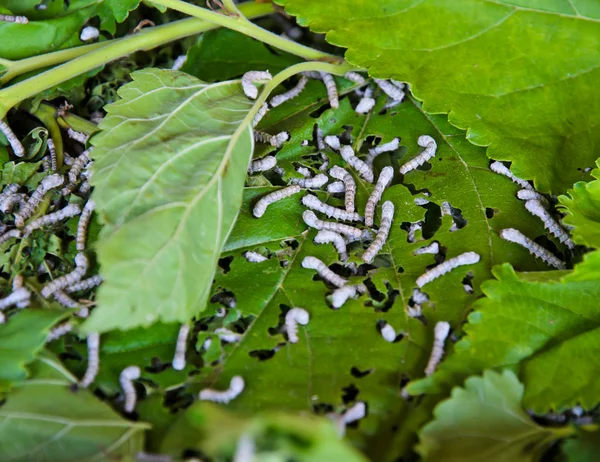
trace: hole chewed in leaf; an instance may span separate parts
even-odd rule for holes
[[[369,375],[373,372],[373,369],[367,369],[363,371],[361,371],[358,367],[354,366],[353,366],[350,371],[351,375],[356,378],[363,378]]]

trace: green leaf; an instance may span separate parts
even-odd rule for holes
[[[165,438],[161,448],[163,452],[177,456],[181,454],[184,448],[199,450],[216,460],[229,460],[234,454],[239,440],[242,435],[250,437],[256,448],[254,460],[261,461],[283,462],[293,460],[300,462],[317,461],[346,462],[362,462],[367,460],[340,440],[332,423],[324,418],[292,416],[280,413],[270,413],[258,414],[249,419],[228,412],[213,404],[207,403],[196,403],[186,410],[172,426]]]
[[[114,34],[116,30],[116,23],[122,23],[128,16],[130,11],[136,9],[139,5],[141,0],[105,0],[98,5],[98,14],[101,19],[101,28],[112,34]]]
[[[474,306],[475,311],[469,315],[465,330],[468,335],[455,346],[455,354],[442,364],[434,376],[409,385],[409,393],[436,392],[462,382],[465,377],[489,368],[514,367],[525,385],[524,405],[539,413],[546,413],[550,408],[559,412],[580,403],[586,410],[597,405],[600,388],[595,359],[588,352],[600,347],[600,310],[597,301],[600,296],[600,252],[586,254],[584,262],[576,266],[572,272],[556,271],[549,273],[528,273],[518,274],[507,264],[494,268],[495,280],[486,281],[481,287],[487,297],[477,301]]]
[[[40,162],[20,162],[16,163],[12,161],[3,164],[1,180],[3,185],[14,183],[18,183],[21,186],[28,182],[28,180],[36,175],[36,173],[40,166]]]
[[[45,352],[32,366],[32,378],[18,386],[8,397],[6,401],[0,408],[0,423],[3,429],[0,433],[0,452],[5,460],[28,462],[34,460],[42,462],[58,462],[103,460],[116,458],[120,456],[133,456],[143,448],[143,431],[148,428],[147,424],[140,422],[131,422],[123,419],[106,404],[100,401],[89,391],[85,389],[74,390],[73,386],[78,382],[60,363],[57,358]]]
[[[600,133],[597,129],[600,106],[588,104],[600,96],[596,83],[600,76],[600,48],[596,45],[600,31],[600,13],[595,0],[541,2],[537,0],[504,1],[466,0],[386,0],[374,2],[303,0],[277,0],[300,24],[327,35],[328,42],[348,49],[346,57],[351,63],[367,68],[373,76],[407,81],[428,113],[449,113],[451,123],[468,131],[468,139],[475,144],[489,147],[487,153],[490,158],[513,161],[512,169],[517,176],[534,180],[537,188],[543,191],[563,192],[581,177],[578,168],[588,167],[600,156]]]
[[[566,462],[593,462],[597,460],[598,455],[600,452],[600,431],[586,431],[582,429],[578,429],[576,437],[565,441],[562,446],[563,453],[566,455]]]
[[[218,29],[204,33],[200,38],[199,42],[188,50],[186,62],[181,70],[208,82],[221,81],[237,77],[250,70],[268,70],[273,74],[301,61],[297,57],[284,53],[275,52],[268,48],[262,43],[246,35],[227,29]]]
[[[151,69],[132,73],[134,82],[120,89],[121,100],[106,107],[108,114],[100,125],[102,132],[93,138],[95,166],[93,198],[106,224],[96,246],[105,281],[99,289],[98,305],[84,325],[87,331],[104,331],[149,325],[158,320],[165,322],[186,322],[204,308],[220,250],[230,231],[241,204],[242,188],[253,146],[252,132],[247,115],[253,104],[242,93],[238,80],[209,85],[183,73]]]
[[[506,370],[501,374],[487,370],[482,377],[472,377],[466,380],[464,388],[454,388],[451,397],[437,406],[434,412],[435,420],[425,426],[420,433],[420,443],[416,449],[427,462],[477,462],[485,460],[491,462],[536,462],[558,436],[570,433],[569,427],[558,429],[543,428],[533,422],[521,406],[524,387],[512,372]]]
[[[33,360],[45,344],[48,332],[53,325],[68,314],[65,310],[56,311],[42,310],[29,308],[10,317],[5,324],[0,324],[0,391],[8,390],[13,385],[26,379],[28,374],[25,366]]]
[[[573,189],[568,191],[568,195],[559,196],[560,203],[567,215],[563,220],[563,222],[576,228],[572,231],[573,239],[576,243],[596,248],[600,248],[600,170],[594,170],[591,175],[597,179],[588,183],[582,182],[578,182],[574,184]],[[598,160],[597,164],[600,168],[600,163]]]

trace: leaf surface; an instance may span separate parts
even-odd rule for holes
[[[593,462],[595,461],[600,450],[600,436],[598,431],[586,431],[579,429],[575,438],[569,439],[564,442],[562,448],[568,462]]]

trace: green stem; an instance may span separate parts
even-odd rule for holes
[[[55,116],[56,110],[48,105],[41,105],[31,113],[42,122],[48,130],[49,134],[53,141],[55,146],[56,152],[57,167],[60,169],[63,163],[63,145],[61,132]]]
[[[193,19],[189,19],[145,30],[137,34],[118,40],[62,65],[54,68],[4,89],[0,90],[0,117],[3,117],[8,110],[22,101],[63,82],[93,69],[106,63],[138,51],[151,49],[157,46],[192,35],[219,27],[219,23],[213,24]],[[249,3],[242,5],[245,16],[253,18],[263,16],[272,12],[273,8],[271,4],[263,3]]]
[[[74,114],[66,112],[62,117],[60,117],[57,119],[59,126],[65,129],[71,128],[75,131],[83,133],[89,136],[99,131],[99,130],[96,124]]]
[[[236,18],[217,13],[207,9],[183,2],[180,0],[152,0],[154,4],[162,5],[175,10],[219,25],[239,32],[277,48],[308,60],[324,61],[329,62],[342,62],[343,58],[313,49],[281,37],[266,30],[248,21],[240,21]]]

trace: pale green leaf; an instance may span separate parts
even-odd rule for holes
[[[186,322],[204,308],[220,250],[230,231],[241,204],[242,188],[253,146],[252,132],[246,117],[253,104],[243,94],[238,80],[209,85],[180,72],[147,69],[132,74],[134,82],[120,89],[121,100],[106,107],[108,114],[99,127],[103,130],[93,140],[95,165],[93,181],[96,187],[92,196],[106,224],[96,248],[105,281],[99,290],[98,307],[84,325],[86,331],[103,331],[149,325],[160,319],[164,322]]]

